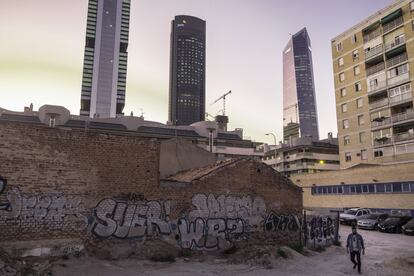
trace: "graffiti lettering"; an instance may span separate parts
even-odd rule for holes
[[[232,241],[238,240],[245,231],[244,221],[240,218],[236,219],[221,219],[217,218],[209,219],[197,218],[191,222],[186,219],[180,219],[178,223],[179,234],[180,238],[178,243],[182,248],[197,249],[220,249],[230,245]]]
[[[0,203],[0,220],[27,220],[34,219],[35,221],[72,222],[84,222],[82,227],[86,229],[86,219],[81,213],[81,200],[77,197],[70,197],[50,195],[37,195],[29,197],[23,196],[17,188],[13,188],[6,193],[6,203]],[[62,224],[58,223],[53,225],[58,227]],[[72,224],[79,226],[79,224],[77,223]],[[5,191],[4,186],[1,191]]]
[[[316,216],[311,219],[311,221],[306,223],[305,232],[305,237],[306,237],[308,241],[318,243],[329,241],[334,239],[335,231],[335,226],[332,219],[329,217]]]
[[[92,226],[92,233],[101,238],[107,238],[111,236],[118,238],[141,238],[147,236],[153,236],[158,234],[163,235],[168,235],[172,233],[168,222],[170,209],[170,202],[167,201],[162,204],[157,201],[150,201],[138,204],[130,204],[126,202],[113,200],[114,199],[104,199],[99,203],[95,209],[94,214],[95,219]]]
[[[300,228],[300,224],[299,220],[296,216],[290,215],[284,216],[286,215],[277,215],[273,213],[271,213],[266,219],[264,223],[264,230],[269,232],[286,231],[298,231]]]

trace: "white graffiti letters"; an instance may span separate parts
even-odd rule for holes
[[[140,204],[131,204],[121,201],[116,201],[112,199],[104,199],[99,203],[95,209],[95,220],[92,226],[92,231],[96,236],[104,238],[112,236],[119,238],[140,238],[146,236],[152,236],[157,234],[168,235],[171,233],[170,225],[166,220],[169,213],[169,202],[167,201],[162,205],[156,201],[150,201]]]

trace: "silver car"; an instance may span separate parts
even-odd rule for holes
[[[362,229],[377,230],[378,224],[380,222],[384,220],[388,217],[388,214],[385,214],[374,213],[366,215],[365,215],[358,218],[357,220],[357,224],[358,228]]]

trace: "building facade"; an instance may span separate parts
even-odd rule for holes
[[[300,175],[295,175],[290,179],[303,189],[304,208],[309,209],[342,209],[358,207],[363,208],[368,208],[376,212],[397,213],[414,216],[414,162],[409,163],[381,165],[369,164],[361,164],[349,169],[341,170],[333,172],[321,172],[316,174]]]
[[[298,138],[290,139],[290,142],[278,145],[275,149],[269,150],[265,150],[262,161],[288,177],[299,174],[315,173],[324,171],[339,170],[339,166],[338,143],[337,139],[329,135],[329,138],[324,140],[316,141],[309,137]]]
[[[170,68],[169,101],[169,122],[174,125],[188,125],[205,119],[205,84],[206,22],[196,17],[184,15],[175,16],[171,23]]]
[[[125,99],[127,68],[127,53],[129,30],[130,4],[130,0],[89,0],[84,58],[81,98],[81,104],[80,115],[83,116],[107,118],[123,114],[123,110],[125,103]]]
[[[291,137],[311,137],[316,140],[319,140],[317,113],[313,71],[311,46],[311,42],[308,34],[306,28],[304,28],[292,36],[283,52],[283,130],[284,142]]]
[[[378,164],[407,162],[414,159],[414,117],[412,83],[413,76],[414,40],[414,2],[407,0],[398,0],[331,40],[334,74],[338,132],[341,168],[347,168],[362,163],[371,163]]]

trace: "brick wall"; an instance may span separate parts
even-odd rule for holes
[[[4,179],[0,183],[0,242],[13,241],[78,238],[82,239],[107,240],[131,239],[138,240],[156,237],[183,248],[214,250],[229,247],[235,240],[254,239],[258,241],[290,244],[299,243],[302,202],[302,191],[266,165],[249,159],[241,160],[211,173],[207,176],[184,184],[178,183],[160,187],[159,170],[159,141],[139,137],[70,130],[25,124],[0,122],[0,176]]]

